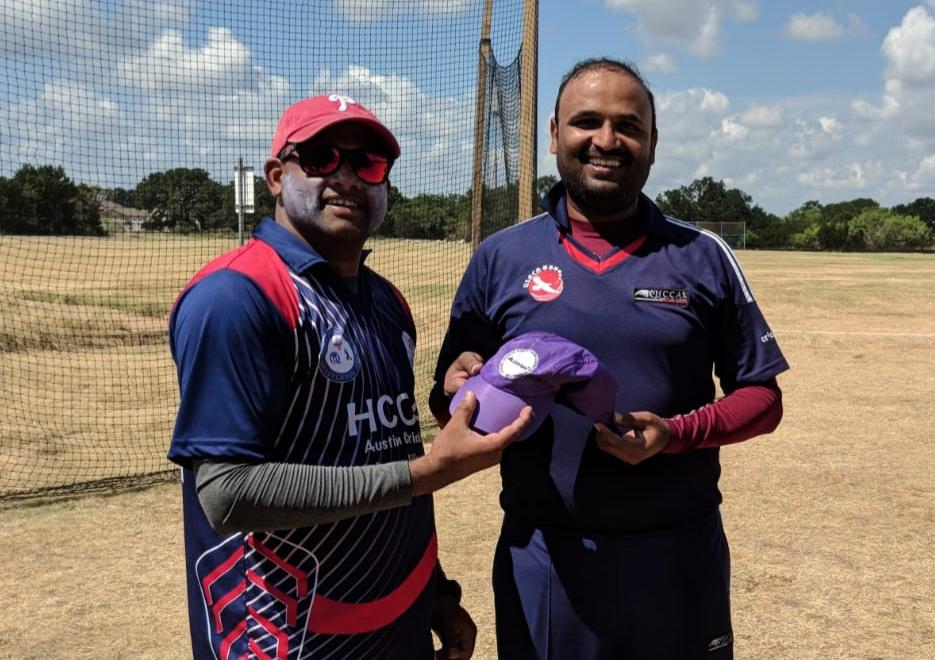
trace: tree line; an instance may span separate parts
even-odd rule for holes
[[[112,209],[105,202],[140,211],[142,230],[192,233],[236,231],[238,220],[235,212],[233,183],[217,183],[203,169],[179,168],[148,174],[132,189],[94,187],[72,181],[61,167],[24,165],[10,178],[0,177],[0,234],[103,236],[116,229],[101,209]],[[767,212],[753,202],[751,195],[708,176],[684,186],[660,193],[655,200],[665,214],[697,223],[746,223],[745,244],[750,248],[871,251],[928,249],[935,243],[935,199],[924,197],[886,209],[870,197],[829,204],[809,201],[782,217]],[[408,197],[390,186],[387,217],[379,232],[383,236],[439,240],[458,240],[470,237],[471,191],[461,194],[418,194]],[[516,185],[485,189],[482,208],[483,236],[514,223],[517,195]],[[251,224],[265,215],[273,215],[275,203],[262,178],[255,177],[255,212]],[[535,183],[539,196],[557,181],[553,176],[542,176]]]

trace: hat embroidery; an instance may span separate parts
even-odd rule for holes
[[[527,277],[524,282],[524,286],[533,299],[539,302],[548,302],[556,299],[562,294],[564,286],[563,276],[561,269],[553,265],[544,265],[534,269]]]
[[[511,351],[502,358],[499,364],[499,374],[504,378],[511,380],[533,373],[539,364],[539,356],[534,350],[525,348],[519,348]]]
[[[357,105],[356,101],[350,97],[337,94],[331,94],[328,98],[329,101],[334,102],[339,102],[338,111],[343,112],[347,111],[349,105]]]

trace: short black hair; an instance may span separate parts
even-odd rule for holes
[[[556,123],[558,119],[560,98],[568,83],[586,73],[593,71],[613,71],[628,76],[639,84],[643,88],[647,95],[650,103],[652,116],[651,132],[656,133],[656,113],[654,96],[635,64],[605,57],[582,60],[575,64],[563,77],[556,96],[554,111],[554,116]]]

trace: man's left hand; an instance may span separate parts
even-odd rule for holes
[[[599,423],[595,425],[597,446],[602,450],[631,465],[635,465],[651,457],[665,449],[670,440],[670,429],[664,420],[651,412],[642,411],[631,413],[615,413],[614,421],[617,426],[625,431],[621,434],[616,433],[603,424]]]
[[[441,642],[442,646],[435,654],[436,660],[468,660],[473,654],[476,638],[477,628],[467,611],[462,608],[454,599],[446,595],[439,595],[432,614],[431,626]]]

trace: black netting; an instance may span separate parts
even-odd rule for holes
[[[289,103],[324,91],[352,96],[377,113],[398,136],[404,152],[392,174],[391,209],[368,264],[391,278],[410,300],[420,335],[417,356],[418,397],[423,402],[455,286],[470,255],[472,160],[479,49],[484,3],[461,0],[349,0],[250,3],[213,0],[62,0],[56,2],[0,1],[0,277],[0,500],[87,484],[121,483],[172,470],[165,456],[177,403],[177,386],[166,337],[167,313],[178,290],[202,263],[238,244],[238,218],[234,208],[233,177],[239,158],[256,173],[256,214],[245,216],[247,232],[274,205],[260,178],[278,116]],[[523,14],[522,0],[496,0],[492,13],[484,169],[483,234],[516,220],[518,69]]]

